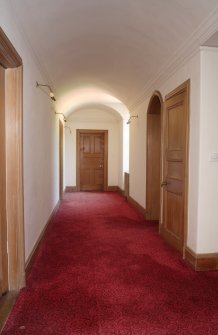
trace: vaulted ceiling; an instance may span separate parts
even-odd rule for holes
[[[49,79],[50,84],[54,87],[58,101],[62,101],[71,94],[75,98],[81,91],[85,96],[88,89],[93,89],[97,92],[101,91],[109,97],[113,96],[129,106],[136,100],[148,82],[155,78],[164,65],[199,27],[213,11],[218,4],[217,0],[70,0],[10,0],[14,12],[32,48],[37,56]]]

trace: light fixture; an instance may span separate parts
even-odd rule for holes
[[[41,84],[36,81],[36,87],[47,87],[49,90],[49,94],[50,98],[54,101],[56,101],[56,99],[54,95],[54,93],[50,86],[46,84]]]
[[[131,115],[128,121],[127,122],[128,126],[131,122],[131,119],[134,118],[138,118],[138,115]]]
[[[65,125],[64,128],[65,128],[69,129],[70,134],[72,134],[71,128],[70,127]]]
[[[64,114],[63,113],[59,113],[55,112],[56,115],[62,115],[63,117],[64,122],[67,122],[67,120]]]

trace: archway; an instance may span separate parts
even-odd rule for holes
[[[161,197],[161,186],[160,188],[161,180],[161,131],[162,109],[163,101],[160,93],[156,91],[152,96],[149,103],[147,114],[147,146],[146,169],[146,219],[153,221],[160,221],[161,203],[160,201]]]
[[[128,133],[129,129],[126,123],[127,120],[115,109],[105,104],[90,103],[82,106],[68,115],[66,125],[69,131],[65,131],[65,186],[67,191],[74,191],[80,189],[79,175],[81,175],[79,159],[81,151],[77,146],[80,142],[79,138],[76,134],[79,132],[88,134],[88,132],[97,133],[107,130],[108,134],[108,147],[106,150],[108,158],[104,157],[104,161],[108,163],[101,164],[107,171],[102,171],[106,179],[103,189],[108,191],[124,189],[124,172],[128,172],[129,154],[129,150]],[[89,170],[85,169],[86,173]],[[93,133],[91,137],[95,136]],[[86,141],[88,138],[86,135]]]

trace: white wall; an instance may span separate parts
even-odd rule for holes
[[[218,162],[212,162],[210,159],[210,153],[218,153],[218,48],[202,48],[201,53],[201,115],[200,138],[200,173],[199,196],[199,208],[198,235],[197,239],[198,245],[197,249],[198,253],[209,253],[218,252]]]
[[[76,186],[76,129],[85,129],[108,130],[108,186],[118,186],[122,187],[120,177],[120,172],[122,169],[122,161],[121,157],[122,149],[122,142],[120,141],[121,133],[121,128],[122,120],[118,113],[113,113],[102,107],[101,109],[95,108],[88,108],[88,107],[72,113],[68,118],[67,124],[71,129],[71,133],[66,127],[65,136],[65,186]]]
[[[25,257],[27,259],[31,252],[54,207],[58,200],[59,195],[58,148],[58,126],[57,119],[51,107],[51,101],[47,95],[38,88],[36,90],[36,81],[46,82],[45,81],[33,54],[25,39],[20,27],[16,25],[16,20],[7,1],[0,0],[0,25],[20,55],[23,61],[24,74],[23,83],[23,130],[24,170],[24,210],[25,232]]]
[[[130,196],[136,201],[143,207],[145,208],[146,186],[146,125],[146,104],[142,104],[131,114],[138,115],[138,118],[132,118],[130,125],[129,123],[130,131],[129,137],[130,143],[129,171],[130,173]]]
[[[185,81],[189,79],[191,80],[190,96],[190,127],[189,150],[189,191],[188,204],[189,208],[188,213],[188,237],[187,244],[193,251],[197,251],[198,212],[198,199],[199,177],[199,144],[200,100],[200,53],[196,53],[189,61],[163,82],[157,83],[153,90],[159,90],[164,100],[165,95],[177,87]],[[130,196],[134,198],[141,206],[145,207],[146,199],[146,120],[146,116],[148,104],[153,92],[151,92],[145,99],[145,103],[138,107],[134,112],[134,114],[138,114],[139,118],[132,121],[130,125],[131,129],[130,134]]]

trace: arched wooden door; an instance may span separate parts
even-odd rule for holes
[[[160,219],[160,211],[161,203],[160,205],[161,191],[161,186],[160,188],[161,180],[161,131],[162,109],[162,98],[159,92],[155,92],[151,98],[148,108],[147,117],[147,145],[146,184],[146,220],[159,221]]]

